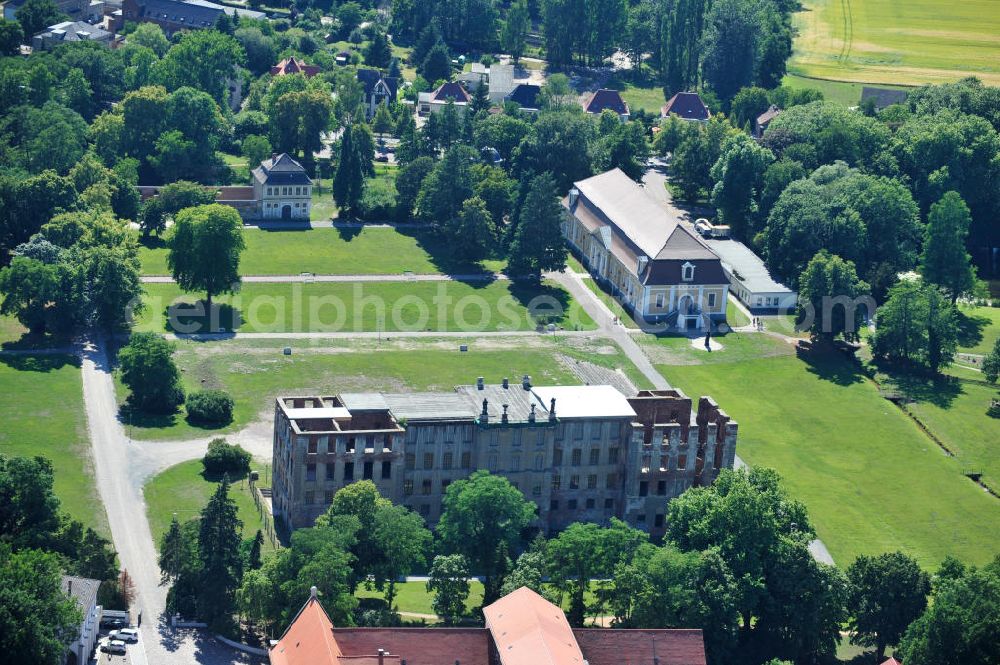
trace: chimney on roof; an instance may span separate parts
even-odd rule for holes
[[[488,400],[484,398],[482,404],[482,411],[480,417],[480,422],[484,423],[488,422],[489,417],[488,414]]]
[[[578,188],[574,187],[569,190],[568,197],[568,202],[570,207],[574,206],[577,201],[579,196],[579,192]]]
[[[477,378],[476,386],[477,385],[477,390],[483,390],[484,388],[484,377],[481,376]]]
[[[508,389],[509,387],[509,379],[508,377],[504,377],[502,381],[502,385],[504,389]]]
[[[528,422],[533,424],[536,420],[536,415],[535,411],[536,409],[536,405],[533,401],[530,406],[530,412],[528,416]]]
[[[508,404],[503,404],[502,422],[506,424],[507,423],[509,422],[508,415]]]
[[[525,374],[522,378],[522,386],[524,390],[529,390],[531,386],[531,379],[530,375]]]
[[[379,665],[384,665],[385,650],[380,648],[379,648],[377,652],[378,662]]]
[[[311,586],[310,591],[310,598],[317,598],[318,594],[318,590],[316,586]]]
[[[554,422],[556,419],[556,397],[552,397],[550,402],[549,417],[549,422]]]

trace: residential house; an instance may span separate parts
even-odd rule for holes
[[[418,97],[417,113],[422,116],[440,112],[446,107],[448,103],[452,102],[460,114],[464,114],[466,108],[472,100],[471,96],[459,82],[445,82],[434,91],[420,93]]]
[[[711,118],[711,113],[698,94],[694,92],[678,92],[661,108],[661,116],[664,118],[675,115],[685,120],[701,122],[706,122]]]
[[[310,65],[299,59],[292,56],[281,61],[270,69],[271,76],[281,76],[293,74],[303,74],[305,77],[310,78],[318,74],[321,70],[318,65]]]
[[[517,85],[504,99],[505,102],[512,102],[518,105],[518,108],[523,112],[534,114],[538,112],[540,108],[540,102],[539,95],[541,91],[541,87],[533,84],[522,83]]]
[[[398,79],[384,76],[378,70],[368,69],[359,69],[356,76],[363,86],[363,103],[367,120],[372,120],[379,105],[384,104],[394,104],[397,98]]]
[[[627,121],[630,116],[630,111],[628,105],[623,99],[618,91],[609,89],[599,89],[591,94],[584,102],[584,109],[587,113],[599,115],[605,110],[611,110],[618,114],[622,121]]]
[[[123,0],[121,17],[123,21],[138,22],[150,22],[159,25],[168,37],[179,31],[209,28],[214,26],[222,14],[258,19],[267,17],[265,13],[251,10],[231,7],[214,3],[207,0]],[[124,26],[116,26],[114,30],[119,31]]]
[[[254,200],[258,203],[257,214],[259,219],[308,220],[310,216],[311,196],[313,183],[303,167],[286,153],[272,155],[272,159],[263,161],[252,173]]]
[[[771,105],[767,110],[756,118],[754,129],[754,135],[757,139],[762,138],[765,132],[769,126],[771,121],[779,115],[783,111],[775,105]]]
[[[460,73],[456,80],[464,86],[470,93],[474,92],[480,83],[486,85],[491,103],[500,103],[514,88],[513,65],[509,64],[495,63],[488,67],[480,63],[472,63],[470,71]]]
[[[707,238],[702,241],[721,259],[724,271],[729,280],[731,292],[748,308],[755,314],[774,313],[793,313],[797,306],[798,297],[796,292],[778,282],[772,277],[763,260],[748,247],[737,240]]]
[[[527,587],[522,587],[482,609],[486,626],[454,628],[406,627],[371,628],[335,627],[318,600],[317,591],[313,586],[309,598],[283,635],[269,650],[270,665],[405,665],[565,665],[706,665],[706,657],[702,629],[620,629],[571,627],[563,610]]]
[[[48,27],[32,37],[32,46],[34,50],[48,50],[62,43],[85,41],[92,41],[107,46],[111,45],[115,37],[113,33],[107,31],[96,25],[80,21],[66,21]]]
[[[89,663],[99,636],[100,624],[102,609],[97,603],[97,596],[101,581],[92,579],[72,576],[63,576],[61,581],[62,591],[75,601],[83,616],[78,633],[68,647],[66,663],[72,665],[84,665]]]
[[[679,330],[703,330],[725,321],[729,283],[719,258],[697,235],[618,168],[575,183],[564,201],[563,232],[569,243],[596,280],[606,285],[639,320]]]
[[[879,112],[889,106],[896,104],[903,104],[907,101],[908,92],[903,90],[864,86],[861,93],[860,103],[863,107],[867,101],[871,99],[874,106],[874,111]]]

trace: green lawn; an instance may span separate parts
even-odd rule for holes
[[[426,582],[403,582],[396,585],[397,596],[393,601],[399,612],[431,615],[435,614],[432,606],[433,594],[426,590]],[[482,604],[483,592],[483,584],[477,580],[471,580],[470,585],[470,593],[466,603],[467,611],[471,613]],[[383,598],[385,594],[373,588],[367,589],[361,585],[354,595],[359,598]]]
[[[589,290],[591,290],[626,327],[638,329],[638,326],[632,317],[618,301],[607,292],[592,278],[586,278],[582,280]]]
[[[175,512],[180,522],[197,518],[218,485],[218,481],[207,479],[202,475],[201,460],[192,460],[168,468],[148,481],[143,489],[151,531],[158,548],[163,535],[168,529]],[[234,499],[238,508],[238,517],[243,523],[243,538],[252,538],[258,529],[263,529],[262,521],[254,504],[248,482],[244,480],[235,480],[230,487],[230,497]],[[272,547],[265,537],[265,550]]]
[[[906,415],[880,396],[875,386],[861,375],[854,365],[839,356],[812,357],[805,360],[790,356],[691,366],[659,365],[667,380],[692,396],[711,395],[740,424],[738,453],[747,463],[777,468],[790,494],[806,503],[818,533],[840,565],[848,565],[858,554],[872,554],[899,549],[914,555],[926,568],[935,568],[948,553],[972,563],[984,564],[996,554],[995,540],[991,535],[1000,531],[1000,503],[962,475],[962,463],[947,457]],[[725,356],[724,352],[711,354],[716,361]]]
[[[729,364],[776,356],[787,356],[795,353],[792,345],[778,338],[758,333],[731,332],[724,335],[713,335],[713,340],[722,346],[722,350],[709,353],[703,349],[703,336],[692,338],[674,335],[656,337],[648,335],[637,338],[654,364],[677,365],[710,365]]]
[[[728,325],[735,328],[742,327],[750,324],[750,320],[743,311],[733,301],[731,296],[727,302],[726,315]]]
[[[1000,83],[1000,15],[995,0],[967,0],[958,3],[945,0],[857,0],[850,2],[835,0],[803,0],[804,11],[795,14],[793,20],[797,32],[793,56],[787,65],[790,73],[842,81],[917,84],[953,81],[965,76],[976,75],[992,86]]]
[[[825,99],[849,107],[859,106],[863,84],[843,81],[810,78],[793,74],[788,74],[782,79],[782,84],[795,89],[802,89],[806,88],[820,90],[823,94]],[[894,89],[909,89],[906,87],[879,83],[878,87]]]
[[[192,307],[175,303],[194,303],[199,297],[195,294],[185,294],[173,283],[146,284],[145,308],[134,328],[143,331],[207,332],[221,330],[237,330],[243,332],[266,332],[455,331],[471,333],[504,330],[533,330],[539,322],[553,322],[570,330],[595,328],[594,323],[578,304],[560,287],[547,282],[531,289],[502,279],[491,283],[450,281],[446,282],[291,283],[245,282],[238,294],[220,296],[212,301],[217,321],[206,321],[203,304],[199,315]],[[177,315],[168,321],[168,311]]]
[[[644,109],[647,114],[658,116],[662,107],[666,101],[661,87],[637,87],[632,85],[628,85],[619,92],[623,99],[629,106],[631,112],[634,113],[640,109]]]
[[[61,508],[74,518],[107,534],[106,516],[96,490],[84,412],[81,373],[78,359],[68,355],[40,355],[36,356],[0,356],[0,381],[4,398],[0,406],[0,453],[10,456],[44,456],[53,463],[55,491],[61,502]]]
[[[1000,334],[1000,308],[992,307],[963,307],[959,309],[961,316],[961,333],[959,341],[959,351],[967,353],[988,354],[993,348]]]
[[[314,344],[310,341],[263,340],[258,344],[239,340],[204,343],[189,341],[177,341],[175,356],[187,392],[207,387],[225,389],[235,399],[234,423],[215,431],[224,433],[237,430],[273,411],[273,400],[280,395],[326,394],[362,390],[450,390],[456,385],[473,383],[479,375],[496,384],[504,377],[518,378],[529,373],[537,385],[549,385],[579,382],[566,360],[584,360],[624,372],[640,388],[648,385],[618,348],[602,342],[582,341],[571,343],[554,338],[506,342],[458,339],[421,341],[395,340],[368,343]],[[138,439],[181,439],[212,435],[210,431],[187,424],[183,410],[172,417],[132,417],[128,422],[132,436]],[[128,391],[119,383],[115,384],[120,403],[124,401]],[[282,348],[287,345],[293,349],[292,355],[283,355]],[[470,345],[466,354],[457,349],[463,343]]]
[[[451,258],[449,246],[437,236],[424,231],[383,227],[365,227],[357,229],[322,228],[318,229],[273,231],[250,228],[243,230],[246,246],[241,258],[241,273],[245,275],[296,275],[302,272],[321,274],[398,274],[408,271],[418,274],[432,274],[444,272],[469,273],[502,269],[502,263],[486,261],[484,267],[459,264]],[[143,275],[168,275],[166,246],[154,237],[140,248]]]

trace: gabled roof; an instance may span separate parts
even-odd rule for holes
[[[333,633],[333,624],[315,595],[311,595],[306,603],[281,637],[269,651],[270,665],[303,665],[336,664],[342,653]]]
[[[92,607],[96,605],[97,596],[101,581],[88,578],[64,575],[61,579],[61,585],[62,591],[73,598],[86,617]]]
[[[672,97],[661,110],[661,115],[664,117],[674,114],[684,119],[693,120],[707,120],[711,117],[711,113],[698,94],[693,92],[679,92]]]
[[[253,171],[253,175],[263,183],[273,185],[309,185],[313,183],[303,167],[286,153],[282,153],[278,155],[274,155],[269,159],[263,161],[260,166]]]
[[[702,630],[694,629],[631,629],[575,628],[573,633],[589,665],[652,665],[657,662],[663,665],[705,665],[706,659]]]
[[[888,659],[884,661],[881,665],[901,665],[900,661],[899,661],[893,657],[889,657]]]
[[[64,41],[84,41],[88,40],[101,41],[110,39],[112,34],[99,26],[80,21],[66,21],[48,27],[36,34],[47,36],[52,39]]]
[[[539,104],[537,99],[541,89],[541,87],[537,85],[523,83],[518,85],[505,97],[505,101],[511,101],[517,103],[521,109],[539,109]]]
[[[439,88],[432,93],[432,100],[440,102],[446,102],[449,98],[454,100],[456,104],[463,103],[467,103],[472,100],[469,94],[458,82],[447,82],[442,84]]]
[[[766,111],[758,116],[756,120],[757,125],[764,126],[780,114],[783,111],[775,105],[771,105]]]
[[[357,77],[364,87],[364,94],[366,98],[371,96],[379,82],[382,81],[388,90],[392,99],[396,98],[398,87],[398,82],[396,78],[392,77],[384,77],[378,70],[368,69],[359,69],[357,73]]]
[[[604,109],[609,109],[620,115],[629,115],[629,110],[628,106],[624,101],[618,91],[609,89],[599,89],[593,93],[585,103],[584,108],[587,113],[600,114]]]
[[[491,632],[502,665],[582,665],[586,662],[563,611],[530,589],[522,587],[483,609],[487,627]]]
[[[277,76],[300,73],[308,77],[314,76],[320,72],[320,67],[316,65],[310,65],[294,57],[289,57],[278,63],[278,65],[271,67],[270,74]]]

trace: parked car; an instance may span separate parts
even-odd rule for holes
[[[138,642],[139,636],[139,631],[134,628],[124,628],[113,632],[117,635],[111,639],[117,639],[129,643],[134,643]]]
[[[375,161],[384,163],[389,161],[388,155],[384,153],[377,153],[375,156]]]
[[[101,651],[105,653],[124,655],[126,652],[126,645],[124,641],[111,639],[101,646]]]

